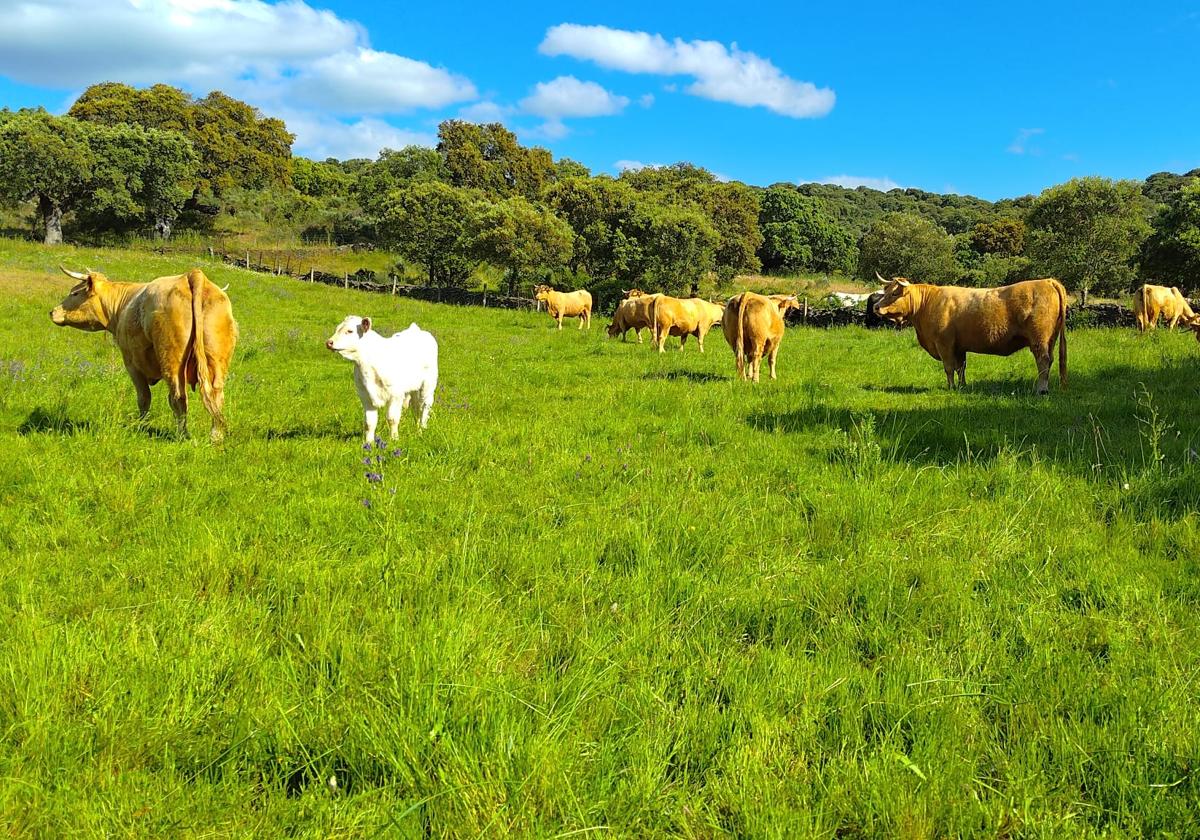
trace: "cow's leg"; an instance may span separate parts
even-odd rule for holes
[[[562,324],[563,316],[561,312],[555,315],[557,323],[557,328],[560,332],[562,329]]]
[[[394,440],[398,435],[398,428],[403,409],[410,400],[410,394],[405,393],[393,396],[387,407],[386,419],[388,426],[390,438]]]
[[[966,383],[965,376],[965,371],[967,360],[967,354],[964,352],[957,357],[957,370],[959,387],[965,387]]]
[[[188,401],[187,397],[186,384],[182,377],[170,377],[167,381],[169,403],[176,419],[177,434],[181,437],[188,437],[187,420]]]
[[[435,387],[435,385],[427,381],[423,386],[419,395],[420,403],[419,428],[423,430],[427,425],[433,403]]]
[[[214,385],[211,390],[211,397],[205,404],[209,410],[212,418],[212,424],[210,432],[210,440],[215,443],[223,441],[226,431],[226,426],[223,414],[224,393],[223,388]]]
[[[684,349],[688,335],[688,333],[685,333],[680,336],[680,343],[679,350],[682,352]]]
[[[1038,370],[1038,377],[1035,390],[1038,395],[1048,394],[1049,390],[1048,384],[1052,360],[1052,354],[1048,346],[1036,347],[1031,346],[1031,350],[1033,351]]]
[[[374,405],[364,404],[364,442],[371,445],[374,441],[378,419],[378,410]]]
[[[772,380],[776,380],[776,359],[781,342],[779,339],[768,343],[768,354],[770,377]]]
[[[752,379],[756,383],[760,381],[760,373],[761,363],[764,352],[764,343],[755,342],[751,354],[750,360]]]
[[[943,362],[944,371],[946,376],[948,388],[954,391],[954,377],[958,365],[957,358],[957,353],[955,349],[952,345],[944,344],[937,344],[935,348],[938,354],[938,358]]]
[[[635,328],[635,332],[637,339],[637,343],[642,344],[643,343],[642,332],[642,328]]]
[[[127,366],[127,371],[133,383],[135,388],[139,414],[139,421],[145,421],[149,413],[152,395],[149,383],[145,376],[131,366]]]

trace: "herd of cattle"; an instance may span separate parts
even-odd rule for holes
[[[152,384],[165,379],[179,433],[186,436],[187,388],[197,389],[212,420],[211,438],[216,442],[224,437],[224,385],[239,332],[228,296],[198,269],[144,283],[113,282],[99,272],[61,269],[77,283],[50,315],[54,324],[89,331],[107,331],[114,337],[136,391],[140,418],[148,416]],[[902,326],[913,326],[920,346],[943,365],[949,388],[965,385],[966,353],[1007,356],[1028,347],[1038,368],[1037,393],[1047,393],[1054,349],[1057,343],[1060,383],[1067,386],[1066,290],[1057,279],[1035,279],[987,290],[916,283],[900,277],[887,280],[877,274],[883,289],[870,295],[843,295],[854,304],[863,299],[874,314]],[[679,336],[682,351],[690,334],[703,352],[705,335],[719,323],[734,355],[738,377],[758,381],[762,358],[767,357],[771,379],[776,378],[776,358],[783,338],[785,314],[800,305],[796,295],[763,295],[745,291],[720,304],[698,298],[683,299],[632,289],[620,303],[606,332],[625,341],[631,328],[641,344],[643,330],[649,330],[655,347],[662,353],[668,336]],[[373,330],[370,318],[349,315],[326,342],[326,347],[354,363],[354,380],[364,411],[364,439],[373,441],[380,409],[385,411],[391,437],[396,437],[402,410],[412,406],[423,429],[428,421],[438,380],[437,340],[415,324],[387,339]],[[1193,329],[1200,341],[1200,319],[1178,289],[1147,285],[1135,292],[1133,306],[1140,331],[1154,329],[1159,320]],[[534,292],[561,329],[563,317],[579,318],[579,329],[590,328],[593,297],[585,290],[563,293],[541,285]]]

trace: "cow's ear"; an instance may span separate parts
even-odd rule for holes
[[[368,317],[363,317],[358,328],[358,333],[360,337],[371,329],[371,319]]]

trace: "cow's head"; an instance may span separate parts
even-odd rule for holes
[[[788,295],[777,294],[770,297],[776,304],[781,316],[785,316],[788,311],[792,309],[801,309],[801,302],[796,294]]]
[[[620,336],[622,333],[615,320],[608,325],[606,330],[608,337],[613,338]]]
[[[1198,342],[1200,342],[1200,314],[1192,316],[1189,320],[1184,323],[1186,327],[1194,331]]]
[[[536,300],[543,301],[547,300],[550,292],[552,291],[551,287],[545,284],[540,284],[534,287],[534,296]]]
[[[644,296],[646,293],[638,288],[634,288],[629,290],[622,290],[626,300]]]
[[[908,279],[901,277],[895,277],[890,280],[886,280],[876,271],[877,277],[883,285],[882,297],[875,303],[875,312],[880,316],[901,324],[905,323],[912,316],[917,302],[913,293],[913,285]]]
[[[70,277],[77,281],[61,304],[53,309],[50,314],[52,322],[59,326],[68,326],[87,331],[99,331],[107,328],[109,320],[108,314],[104,307],[101,292],[108,281],[104,275],[89,269],[85,272],[72,272],[60,266],[61,270]]]
[[[326,342],[326,347],[330,350],[338,353],[345,358],[352,359],[356,358],[361,339],[372,328],[371,318],[351,315],[346,317],[338,326],[331,337]]]

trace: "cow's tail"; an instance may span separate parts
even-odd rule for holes
[[[198,269],[192,269],[186,276],[191,293],[193,321],[192,338],[193,354],[196,366],[197,382],[203,403],[217,425],[223,425],[220,408],[214,401],[214,390],[204,344],[204,314],[203,303],[204,289],[207,279],[203,272]]]
[[[1141,310],[1138,316],[1138,322],[1139,330],[1144,332],[1147,328],[1149,323],[1149,304],[1147,284],[1143,284],[1138,291],[1139,298],[1141,303]]]
[[[1059,335],[1059,362],[1060,384],[1065,390],[1068,381],[1067,362],[1067,351],[1066,306],[1067,296],[1065,288],[1061,283],[1056,283],[1056,290],[1059,297],[1059,321],[1058,325]]]
[[[744,377],[745,363],[745,350],[743,341],[744,335],[744,320],[745,310],[748,300],[748,293],[742,292],[738,305],[736,320],[736,334],[735,357],[738,372]]]
[[[661,295],[652,298],[650,314],[652,337],[656,350],[659,346],[658,306],[658,305]]]

